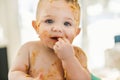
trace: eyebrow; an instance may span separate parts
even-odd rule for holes
[[[72,18],[65,17],[65,19],[69,20],[74,21]]]
[[[54,18],[56,16],[48,15],[47,15],[43,17],[46,17],[44,18],[50,17]]]

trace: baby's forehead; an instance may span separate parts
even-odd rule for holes
[[[78,0],[64,0],[62,1],[71,2],[78,2]],[[54,1],[59,1],[57,0],[46,0],[51,2]],[[46,1],[44,0],[38,0],[41,1]]]
[[[63,7],[64,5],[67,6],[72,9],[72,11],[79,10],[79,7],[73,3],[70,2],[70,1],[75,1],[75,0],[40,0],[38,4],[38,11],[40,11],[41,9],[44,9],[44,7],[46,7],[47,5],[56,5],[62,8],[65,8]],[[53,8],[57,8],[55,6],[53,6]],[[52,6],[49,6],[49,7],[52,7]],[[60,6],[59,5],[60,5]]]
[[[59,10],[60,7],[61,10],[62,7],[62,9],[66,8],[71,9],[72,12],[76,21],[79,22],[80,12],[79,3],[78,5],[76,1],[76,4],[71,2],[75,0],[40,0],[38,4],[37,15],[36,13],[36,18],[39,18],[40,16],[40,14],[39,13],[47,7],[48,7],[52,7],[52,10],[57,7],[53,7],[55,6],[59,7],[57,10]],[[62,6],[66,5],[65,6],[65,7]],[[49,8],[48,9],[49,12]],[[49,5],[50,5],[51,6],[49,6]]]
[[[78,0],[39,0],[38,4],[39,3],[40,4],[41,2],[41,4],[45,3],[45,4],[49,2],[50,3],[61,1],[63,2],[61,3],[70,3],[75,5],[75,7],[78,3],[79,5]]]

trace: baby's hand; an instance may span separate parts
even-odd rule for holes
[[[64,60],[68,60],[74,57],[74,52],[73,48],[68,39],[64,38],[59,38],[57,42],[55,43],[54,47],[53,47],[55,52],[59,58],[59,59]]]

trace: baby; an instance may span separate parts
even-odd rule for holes
[[[38,41],[29,42],[23,45],[20,49],[17,55],[13,64],[10,69],[9,74],[9,80],[91,80],[89,70],[88,72],[87,65],[87,60],[86,56],[82,50],[78,47],[73,46],[72,43],[74,38],[79,34],[80,30],[79,26],[80,18],[80,8],[78,3],[77,0],[40,0],[38,4],[37,9],[36,20],[31,22],[35,30],[39,36],[40,40]]]

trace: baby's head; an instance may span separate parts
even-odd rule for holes
[[[71,9],[73,13],[75,21],[76,21],[77,26],[79,26],[80,20],[80,6],[78,2],[78,0],[39,0],[37,8],[36,16],[36,20],[38,20],[39,21],[41,9],[44,9],[42,8],[48,4],[46,3],[51,3],[51,4],[56,1],[63,1],[68,4],[68,5]],[[61,6],[62,8],[62,5]],[[58,8],[58,10],[59,10],[59,9]]]
[[[77,0],[40,0],[37,7],[36,20],[37,21],[33,21],[33,24],[32,22],[34,28],[39,36],[42,42],[43,43],[47,46],[51,48],[55,45],[54,44],[58,41],[58,38],[65,38],[69,40],[70,42],[71,43],[72,43],[74,38],[79,34],[80,30],[81,29],[77,26],[79,26],[80,18],[80,8],[78,3]]]

